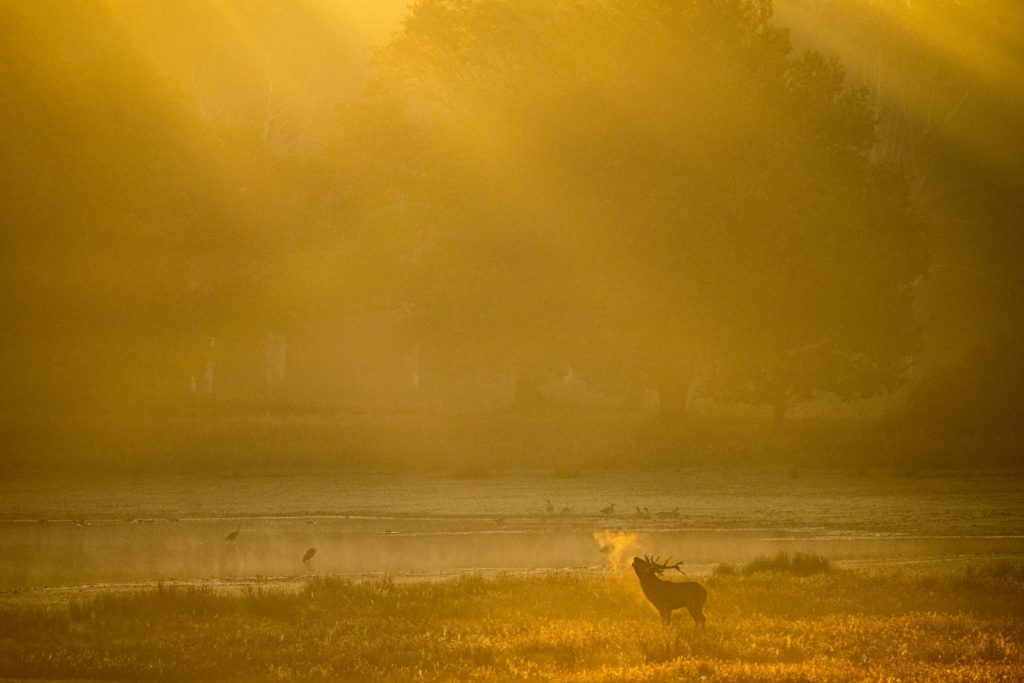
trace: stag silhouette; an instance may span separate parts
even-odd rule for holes
[[[691,581],[679,582],[664,580],[660,575],[667,569],[675,569],[681,573],[680,562],[673,564],[659,562],[659,558],[646,555],[644,559],[634,556],[632,566],[639,579],[644,595],[658,610],[664,623],[671,623],[671,614],[674,609],[686,608],[698,626],[704,628],[705,618],[702,610],[707,597],[707,590],[699,584]]]

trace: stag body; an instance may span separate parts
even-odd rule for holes
[[[702,609],[707,597],[707,590],[696,582],[675,582],[661,579],[660,574],[666,569],[674,568],[681,572],[679,564],[671,565],[659,562],[649,556],[644,559],[634,557],[632,565],[639,579],[643,593],[658,610],[663,620],[667,625],[671,620],[671,614],[674,609],[686,608],[698,626],[703,627],[706,622]]]

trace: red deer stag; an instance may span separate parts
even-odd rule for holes
[[[674,609],[686,608],[695,621],[697,626],[704,627],[705,619],[702,609],[707,597],[707,590],[699,584],[691,581],[679,582],[664,580],[659,577],[667,569],[675,569],[681,573],[680,562],[675,564],[661,563],[658,558],[645,555],[644,559],[634,557],[632,566],[639,579],[643,593],[659,612],[665,624],[671,622],[671,614]]]

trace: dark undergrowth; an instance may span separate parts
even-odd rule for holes
[[[888,419],[794,418],[779,432],[769,419],[745,416],[702,416],[670,421],[633,413],[523,414],[510,411],[459,415],[323,413],[319,414],[219,413],[170,416],[137,414],[21,417],[0,416],[0,439],[5,445],[6,471],[142,472],[325,469],[340,471],[443,471],[466,477],[485,476],[494,469],[547,469],[557,462],[553,475],[606,468],[785,466],[794,478],[811,468],[837,468],[864,476],[884,471],[915,477],[932,470],[971,467],[1014,469],[1024,466],[1020,438],[994,434],[987,440],[928,439],[908,432]]]

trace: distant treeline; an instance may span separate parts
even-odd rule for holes
[[[558,407],[682,424],[696,404],[764,407],[780,426],[792,407],[826,395],[850,402],[893,395],[890,422],[925,444],[1015,439],[1024,416],[1021,314],[1024,195],[1024,9],[1012,0],[861,3],[816,0],[662,1],[416,0],[370,59],[362,29],[327,0],[96,3],[90,0],[0,1],[0,287],[0,409],[8,416],[116,413],[162,416],[369,410],[438,413],[516,408],[528,415]]]
[[[317,471],[346,472],[426,472],[471,479],[524,470],[544,472],[557,479],[571,479],[594,470],[758,468],[780,469],[795,479],[812,470],[839,470],[853,477],[925,477],[938,471],[976,468],[1020,470],[1024,434],[1018,426],[1000,431],[923,429],[900,418],[873,419],[795,418],[780,432],[768,417],[693,417],[670,423],[640,415],[498,413],[453,415],[393,414],[218,415],[155,417],[117,415],[4,419],[0,425],[7,474],[60,471],[68,475],[148,475],[174,473],[232,473],[236,475]]]

